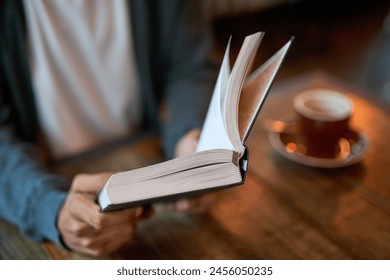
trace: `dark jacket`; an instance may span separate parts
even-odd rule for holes
[[[216,69],[211,57],[211,38],[204,19],[200,15],[199,1],[177,0],[130,0],[130,7],[135,48],[135,52],[140,80],[144,109],[143,124],[151,128],[161,129],[164,150],[168,158],[172,157],[175,145],[180,137],[190,129],[201,126],[216,77]],[[39,128],[28,62],[26,38],[26,24],[22,0],[1,0],[0,5],[0,217],[18,225],[23,233],[36,240],[48,239],[60,243],[56,222],[58,211],[66,195],[69,184],[68,180],[48,172],[43,164],[38,161],[36,145]],[[158,119],[158,109],[162,100],[168,112],[168,118],[161,123]]]

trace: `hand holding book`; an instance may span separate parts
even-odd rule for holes
[[[96,203],[96,193],[101,187],[110,177],[112,173],[98,173],[96,174],[79,174],[73,180],[67,197],[59,212],[57,223],[58,228],[61,234],[62,241],[68,248],[86,254],[96,256],[100,256],[108,254],[118,249],[131,240],[134,234],[137,222],[140,218],[142,214],[142,207],[124,209],[120,211],[115,211],[108,213],[101,213],[99,207]]]

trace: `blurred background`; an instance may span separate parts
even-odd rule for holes
[[[266,31],[257,59],[257,66],[275,52],[293,35],[295,40],[286,60],[276,80],[281,80],[312,71],[324,71],[328,74],[357,86],[385,104],[390,109],[390,1],[386,0],[355,1],[347,0],[319,0],[315,1],[303,0],[203,0],[204,10],[212,23],[214,35],[216,39],[218,56],[222,56],[229,36],[233,35],[232,48],[232,62],[237,53],[244,36],[257,31]]]

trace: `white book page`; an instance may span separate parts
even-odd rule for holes
[[[230,44],[230,39],[227,48],[225,52],[223,60],[208,110],[197,147],[197,152],[213,149],[223,149],[234,150],[233,144],[231,142],[226,131],[225,124],[222,108],[226,98],[226,93],[230,75],[230,62],[229,58]]]
[[[231,142],[235,148],[233,150],[242,153],[245,149],[241,140],[240,136],[238,119],[240,98],[246,77],[250,71],[255,58],[257,50],[263,37],[264,32],[258,32],[245,37],[244,41],[241,47],[231,72],[229,82],[227,88],[227,97],[224,111],[229,112],[226,116],[225,121],[226,130]]]

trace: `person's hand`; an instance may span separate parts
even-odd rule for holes
[[[175,201],[171,202],[165,203],[163,209],[169,211],[179,212],[184,211],[200,212],[204,211],[215,201],[216,197],[216,192],[205,194]],[[181,156],[195,152],[199,139],[201,131],[200,129],[193,129],[184,135],[178,142],[175,149],[175,157]]]
[[[175,149],[175,153],[174,155],[175,157],[179,157],[188,154],[195,153],[196,149],[199,139],[201,131],[200,129],[193,129],[188,132],[180,139],[176,145]]]
[[[59,213],[57,224],[63,241],[70,249],[86,254],[94,256],[103,256],[115,251],[132,240],[135,231],[136,223],[142,213],[142,208],[132,208],[116,211],[104,213],[100,213],[100,208],[97,204],[97,193],[104,185],[110,177],[111,173],[99,173],[97,174],[80,174],[74,177],[69,193]]]

